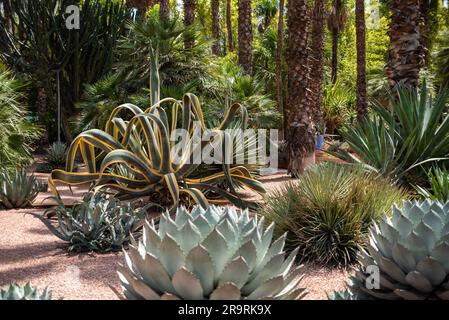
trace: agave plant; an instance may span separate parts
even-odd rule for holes
[[[430,98],[425,84],[419,94],[417,90],[411,90],[404,88],[399,88],[397,97],[391,99],[391,112],[382,106],[374,106],[375,115],[351,127],[347,126],[341,131],[341,135],[356,155],[343,150],[331,150],[332,153],[346,161],[353,163],[360,163],[373,170],[407,184],[419,181],[423,178],[427,166],[439,160],[447,159],[449,155],[449,115],[445,114],[446,103],[448,102],[449,92],[442,92],[434,99]]]
[[[13,282],[6,287],[0,290],[0,300],[51,300],[52,293],[47,288],[41,293],[38,292],[37,288],[34,287],[29,283],[23,286],[17,284]]]
[[[21,208],[30,207],[37,196],[42,187],[39,181],[35,177],[34,175],[28,175],[25,169],[21,169],[10,172],[4,171],[0,173],[0,203],[8,209]]]
[[[65,167],[67,152],[67,146],[65,143],[59,142],[54,142],[48,149],[45,158],[46,163],[50,165],[51,167],[56,168],[63,168]]]
[[[104,252],[117,251],[128,245],[130,234],[135,233],[141,227],[141,223],[146,213],[148,206],[141,208],[136,208],[132,205],[128,203],[122,203],[117,199],[113,197],[109,197],[103,193],[87,193],[84,197],[82,202],[76,205],[72,208],[68,208],[62,203],[61,199],[54,197],[58,204],[55,208],[48,209],[43,216],[31,213],[45,224],[51,232],[62,240],[70,243],[68,250],[78,252],[89,251]],[[45,217],[45,215],[51,216],[56,215],[58,221],[55,227],[50,220]]]
[[[155,221],[145,222],[142,240],[130,246],[129,253],[125,251],[126,267],[121,266],[118,272],[125,296],[129,299],[168,300],[180,299],[189,300],[195,299],[228,300],[251,299],[298,299],[304,296],[305,290],[299,287],[301,267],[294,266],[297,249],[286,258],[284,250],[285,235],[272,243],[274,224],[264,230],[264,221],[256,217],[250,218],[247,209],[239,215],[234,208],[221,208],[212,206],[205,210],[198,206],[190,212],[183,208],[178,209],[174,219],[167,213],[162,216],[157,227]]]
[[[404,299],[408,300],[435,299],[449,300],[449,203],[443,204],[438,201],[404,202],[402,209],[394,205],[392,217],[385,216],[380,222],[372,227],[367,250],[361,251],[359,261],[361,265],[355,276],[351,280],[350,288],[347,292],[335,294],[335,298],[368,299]],[[379,271],[378,288],[368,289],[366,285],[366,279],[371,275],[367,270],[368,266],[377,267]]]
[[[415,188],[421,196],[427,199],[434,200],[439,200],[443,203],[449,201],[449,173],[444,165],[442,168],[434,167],[430,169],[427,175],[429,181],[430,187],[428,190],[420,186],[415,186]]]
[[[82,133],[74,140],[69,149],[65,171],[61,170],[53,171],[49,180],[49,186],[57,192],[53,182],[57,181],[72,185],[89,182],[95,182],[95,190],[110,189],[117,191],[119,196],[136,197],[157,193],[170,195],[172,204],[171,209],[175,210],[182,196],[183,196],[206,208],[210,203],[221,203],[225,201],[231,201],[238,206],[245,207],[250,205],[231,192],[215,186],[218,181],[232,180],[261,193],[265,191],[262,184],[253,178],[248,169],[242,166],[223,165],[221,172],[214,172],[204,176],[191,178],[201,163],[195,160],[196,155],[201,155],[207,146],[220,144],[225,137],[224,131],[234,120],[240,111],[243,127],[247,119],[246,109],[237,104],[232,105],[227,111],[223,120],[217,128],[208,131],[205,124],[199,100],[194,94],[186,94],[181,102],[173,98],[160,99],[159,80],[156,60],[151,49],[150,61],[152,67],[150,89],[152,107],[144,111],[135,105],[125,104],[118,107],[112,112],[104,131],[93,129]],[[75,159],[79,152],[89,173],[73,173]],[[174,137],[177,128],[188,134],[181,144],[175,144]],[[202,138],[204,132],[209,132],[214,138],[209,142],[196,142],[199,132]],[[172,107],[168,113],[162,106],[168,104]],[[131,176],[120,172],[132,172]],[[116,170],[119,166],[127,170]],[[131,115],[127,121],[126,115]],[[180,160],[174,162],[175,157]],[[182,146],[181,150],[176,148]]]

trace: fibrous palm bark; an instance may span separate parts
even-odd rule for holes
[[[195,19],[196,1],[197,0],[184,0],[184,25],[187,27],[193,25]],[[190,35],[186,35],[184,43],[185,43],[185,48],[188,49],[192,48],[194,44],[194,40]]]
[[[220,18],[219,13],[220,5],[219,0],[211,0],[211,5],[212,27],[212,36],[213,40],[212,51],[215,55],[220,55],[221,50],[220,45]]]
[[[328,20],[328,27],[332,34],[332,64],[331,75],[332,83],[336,84],[338,73],[338,48],[339,34],[343,29],[345,25],[347,17],[346,11],[343,5],[342,0],[334,0],[333,3],[332,9],[329,15]]]
[[[357,110],[358,118],[360,119],[364,118],[367,112],[367,101],[366,94],[367,96],[366,79],[366,35],[365,12],[365,7],[364,0],[356,0],[356,37],[357,59]]]
[[[284,102],[283,104],[284,94],[282,76],[282,56],[283,52],[284,30],[284,0],[280,0],[279,5],[279,16],[277,34],[276,62],[276,94],[278,107],[278,111],[282,114],[284,119],[283,123],[284,135],[285,133],[285,129],[287,126],[286,120],[287,120],[286,114],[286,110],[284,110]]]
[[[170,12],[169,7],[169,0],[159,0],[160,7],[159,10],[159,17],[161,21],[165,21],[168,20]]]
[[[310,88],[312,96],[313,108],[313,119],[316,125],[323,125],[322,105],[323,103],[323,80],[324,76],[323,72],[324,64],[324,48],[325,26],[325,0],[315,0],[312,16],[312,29],[311,36],[312,40],[311,49],[310,72],[311,76],[310,83]]]
[[[287,15],[288,37],[287,43],[288,49],[287,55],[288,73],[288,119],[287,140],[289,159],[289,172],[293,177],[297,177],[304,170],[307,165],[307,160],[314,155],[315,137],[315,129],[312,120],[313,113],[312,111],[308,83],[309,70],[308,61],[308,33],[309,17],[308,13],[307,0],[288,0],[288,11]]]
[[[243,70],[247,74],[252,74],[252,41],[253,43],[252,23],[251,0],[238,0],[238,43],[239,47],[238,58],[239,63]]]
[[[420,0],[392,0],[390,5],[391,13],[390,31],[389,32],[390,39],[389,54],[387,70],[387,75],[390,88],[394,90],[400,82],[406,87],[413,88],[418,86],[420,69],[424,66],[425,58],[425,51],[421,42],[421,36],[420,23],[421,19],[420,8]]]
[[[228,48],[229,52],[233,52],[234,50],[233,30],[232,29],[232,15],[231,4],[231,0],[226,0],[226,20],[227,36]]]

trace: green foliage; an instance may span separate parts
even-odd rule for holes
[[[261,214],[269,220],[276,223],[278,233],[289,232],[288,243],[292,246],[299,246],[302,258],[322,264],[335,265],[348,265],[355,261],[357,251],[364,241],[365,236],[373,220],[379,219],[384,212],[390,208],[392,204],[405,198],[405,192],[393,186],[387,181],[371,173],[365,172],[362,168],[330,163],[322,163],[307,170],[300,178],[300,182],[290,184],[270,195],[265,206],[261,209]]]
[[[425,189],[419,185],[415,187],[420,195],[427,199],[434,200],[438,200],[444,203],[449,202],[449,172],[447,171],[445,166],[442,167],[444,168],[434,167],[427,172],[428,181],[430,186],[429,190]]]
[[[449,159],[449,116],[445,113],[449,92],[440,92],[434,100],[428,93],[425,83],[420,92],[399,87],[397,98],[390,98],[392,111],[388,111],[385,107],[378,105],[374,107],[374,114],[363,121],[351,126],[346,126],[340,133],[351,149],[356,155],[344,150],[331,150],[331,152],[342,159],[352,163],[360,163],[369,169],[405,184],[411,184],[419,182],[423,179],[429,165],[436,161]]]
[[[129,299],[166,300],[196,300],[285,299],[289,300],[303,298],[305,289],[298,287],[301,277],[302,268],[294,265],[297,249],[288,255],[283,251],[285,239],[285,235],[272,243],[274,226],[272,225],[265,229],[263,219],[259,220],[255,217],[250,218],[247,210],[239,214],[234,208],[209,207],[206,211],[197,206],[190,212],[183,208],[179,208],[173,220],[168,213],[164,214],[156,227],[155,221],[147,221],[144,226],[143,242],[133,244],[125,255],[126,266],[120,267],[118,271],[125,297]]]
[[[16,24],[14,28],[10,29],[6,27],[7,23],[5,18],[0,14],[0,58],[13,70],[23,74],[32,79],[36,89],[45,90],[45,98],[38,102],[44,104],[43,108],[47,108],[47,115],[39,114],[41,122],[45,123],[47,130],[53,130],[55,125],[54,116],[57,92],[57,71],[60,75],[61,101],[65,118],[73,114],[74,104],[80,97],[83,85],[97,81],[109,71],[114,60],[113,50],[116,45],[118,39],[124,30],[124,24],[127,14],[127,9],[122,1],[108,0],[75,1],[71,0],[49,0],[45,1],[17,0],[10,0],[12,11],[14,15]],[[72,4],[78,5],[80,9],[80,29],[69,30],[66,26],[66,18],[65,9]]]
[[[31,155],[32,147],[32,143],[38,139],[40,133],[40,129],[28,120],[28,114],[23,105],[24,96],[22,95],[25,84],[17,79],[14,79],[10,73],[5,71],[0,71],[0,163],[3,168],[8,167],[15,167],[30,164],[32,160]]]
[[[21,208],[26,208],[31,206],[33,201],[35,200],[41,188],[40,182],[36,179],[34,175],[28,175],[25,169],[17,170],[9,172],[4,170],[0,174],[0,204],[8,209]]]
[[[0,289],[0,300],[51,300],[52,293],[47,288],[41,293],[38,292],[37,288],[33,287],[29,282],[25,285],[19,285],[13,282],[4,288]]]
[[[55,142],[48,148],[46,154],[45,159],[46,163],[52,167],[53,169],[57,169],[64,168],[65,166],[67,154],[68,149],[66,144],[61,142]]]
[[[326,133],[331,134],[335,134],[339,128],[352,122],[356,115],[355,108],[355,102],[356,98],[353,89],[346,86],[338,79],[336,84],[327,84],[324,89],[323,94],[323,117],[326,123]]]
[[[449,245],[448,241],[449,233],[449,204],[443,204],[438,201],[431,201],[427,200],[422,202],[404,202],[402,208],[394,206],[392,217],[386,216],[371,228],[370,237],[366,250],[361,251],[359,259],[360,265],[355,276],[351,278],[351,283],[349,289],[344,295],[352,299],[413,300],[436,299],[449,300],[449,285],[448,281],[449,269]],[[366,280],[371,274],[369,268],[377,267],[379,271],[379,288],[366,288]]]
[[[131,235],[135,235],[141,225],[141,221],[145,216],[148,207],[136,208],[131,204],[122,202],[112,196],[108,196],[104,193],[87,193],[83,198],[82,202],[72,207],[66,207],[60,198],[52,198],[58,203],[56,207],[49,209],[44,214],[57,217],[57,225],[55,226],[45,217],[38,214],[31,214],[43,222],[52,233],[62,240],[69,243],[68,252],[88,252],[93,251],[102,253],[114,251],[118,251],[127,246]]]

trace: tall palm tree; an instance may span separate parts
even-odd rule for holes
[[[310,81],[310,88],[312,96],[313,106],[313,119],[316,125],[323,125],[323,121],[322,108],[323,100],[324,58],[325,19],[325,0],[315,0],[312,16],[311,47],[310,72],[311,76]]]
[[[420,16],[420,0],[391,0],[390,8],[391,12],[391,18],[389,35],[390,39],[389,53],[387,71],[388,82],[391,89],[395,89],[398,83],[402,82],[406,86],[412,88],[418,86],[420,69],[424,66],[425,60],[425,51],[421,43]]]
[[[253,40],[252,23],[251,0],[238,0],[238,44],[239,48],[238,53],[238,60],[243,69],[246,74],[252,74],[252,44]]]
[[[308,92],[308,79],[309,75],[308,58],[308,34],[309,16],[307,0],[289,0],[287,4],[288,8],[287,16],[288,38],[287,42],[288,50],[287,54],[288,76],[288,120],[287,141],[289,161],[289,173],[294,177],[298,177],[309,164],[309,161],[314,161],[315,133],[315,129],[312,120],[313,113]]]
[[[367,112],[367,102],[366,97],[367,93],[366,82],[366,35],[365,12],[365,7],[364,0],[356,0],[356,37],[357,59],[357,110],[358,118],[360,119],[364,118]]]
[[[160,7],[159,10],[159,17],[161,21],[168,20],[170,12],[169,7],[169,0],[159,0]]]
[[[277,37],[276,60],[276,94],[278,107],[278,111],[283,115],[284,120],[283,125],[284,133],[285,135],[285,130],[287,126],[286,120],[287,120],[286,112],[283,101],[284,97],[283,92],[282,69],[282,59],[284,36],[284,6],[285,8],[284,0],[279,0],[279,13],[278,22]]]
[[[212,27],[212,34],[213,40],[212,51],[215,55],[219,55],[221,50],[220,45],[220,20],[219,13],[220,5],[219,0],[211,0],[211,5]]]
[[[231,0],[226,0],[226,22],[227,34],[228,50],[231,52],[235,51],[234,50],[233,30],[232,29],[232,17],[231,4]]]
[[[347,17],[346,9],[342,0],[334,0],[332,8],[328,18],[328,27],[332,34],[332,71],[331,75],[332,83],[335,84],[337,80],[338,72],[338,44],[339,36],[340,32],[344,29],[346,23]]]
[[[194,23],[195,17],[196,4],[196,0],[183,0],[184,6],[184,24],[186,27],[190,27]],[[191,36],[186,36],[184,41],[184,45],[186,49],[189,49],[193,47],[194,43],[194,41]]]

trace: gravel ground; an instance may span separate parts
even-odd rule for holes
[[[119,290],[119,282],[116,273],[116,268],[123,260],[121,253],[100,255],[96,254],[67,254],[64,249],[64,243],[50,233],[40,221],[26,213],[40,211],[32,210],[0,211],[0,225],[3,232],[0,233],[0,288],[14,280],[20,283],[25,283],[29,281],[40,288],[49,286],[53,293],[54,298],[90,300],[118,299],[111,287]],[[343,270],[322,268],[307,264],[304,268],[305,277],[300,285],[308,289],[309,293],[306,299],[326,299],[327,293],[344,288],[343,287],[349,273]]]
[[[72,300],[102,300],[119,299],[114,291],[119,291],[120,287],[116,271],[117,266],[123,261],[122,253],[108,254],[67,254],[64,248],[64,243],[49,232],[40,221],[27,213],[42,213],[44,209],[37,208],[28,210],[18,210],[0,211],[0,226],[2,231],[0,235],[0,288],[12,281],[23,283],[30,281],[33,285],[43,288],[47,286],[53,291],[53,298]],[[300,286],[306,287],[309,293],[305,299],[327,299],[327,295],[335,290],[342,290],[349,274],[347,270],[323,268],[309,264],[304,264],[304,278]],[[274,175],[261,178],[269,192],[290,180],[284,171]],[[81,197],[86,188],[80,187],[74,188],[74,195],[65,187],[62,192],[65,202],[70,203]],[[40,206],[50,205],[50,202],[41,202],[51,193],[40,195],[34,205]],[[242,196],[253,201],[260,201],[262,197],[244,191]],[[47,179],[48,175],[39,174],[39,178],[43,180]]]

